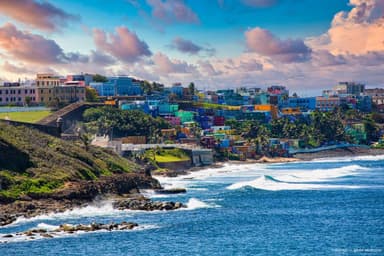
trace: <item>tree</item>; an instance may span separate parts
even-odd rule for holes
[[[91,125],[97,129],[97,133],[102,134],[109,134],[120,137],[129,136],[145,136],[155,140],[157,140],[161,129],[170,128],[170,124],[161,118],[155,118],[140,111],[136,110],[123,110],[112,107],[99,107],[87,109],[83,115],[86,124]]]
[[[96,82],[106,82],[108,81],[107,77],[104,76],[99,74],[97,74],[93,76],[93,81]]]
[[[93,130],[91,125],[79,124],[78,123],[76,130],[76,132],[80,140],[83,144],[86,151],[88,151],[92,141],[94,134],[92,131]]]
[[[189,91],[189,94],[193,96],[195,95],[195,89],[196,91],[195,86],[196,85],[192,82],[191,82],[188,87]]]
[[[250,122],[245,125],[244,129],[244,133],[242,134],[243,138],[247,139],[254,143],[255,144],[257,153],[261,153],[262,154],[266,152],[267,150],[267,146],[269,143],[269,137],[270,133],[268,129],[265,125],[261,124],[258,122]]]
[[[86,87],[86,92],[85,90],[86,96],[86,101],[91,102],[97,102],[98,100],[97,91],[94,89],[90,87]]]
[[[373,141],[377,141],[379,139],[378,130],[379,130],[377,125],[372,118],[372,115],[367,115],[363,120],[364,128],[367,135],[367,142],[369,143]]]
[[[26,96],[25,99],[25,103],[28,107],[30,105],[31,101],[31,97],[30,96]]]

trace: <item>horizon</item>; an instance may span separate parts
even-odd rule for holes
[[[282,85],[301,96],[311,96],[320,95],[322,90],[330,89],[340,81],[354,81],[366,84],[367,88],[384,87],[384,51],[384,1],[378,0],[305,1],[301,3],[289,0],[217,0],[206,2],[185,0],[119,0],[108,3],[90,1],[53,1],[22,0],[17,1],[1,1],[0,14],[0,81],[15,80],[22,78],[33,78],[38,73],[48,72],[63,75],[81,73],[96,73],[111,76],[123,73],[143,79],[169,85],[180,81],[184,86],[193,81],[198,89],[207,90],[244,87],[266,87],[273,84]]]

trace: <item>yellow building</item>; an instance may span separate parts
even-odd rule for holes
[[[283,108],[282,110],[281,108],[281,113],[284,115],[300,115],[301,113],[301,112],[300,108]]]
[[[277,119],[278,115],[278,107],[275,105],[267,104],[264,104],[260,105],[256,105],[254,106],[254,110],[257,111],[270,112],[273,119]]]
[[[60,77],[56,76],[55,76],[52,74],[37,74],[36,79],[36,83],[37,87],[47,87],[52,86],[50,87],[58,86],[61,84]]]

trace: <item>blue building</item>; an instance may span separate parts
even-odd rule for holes
[[[316,108],[316,97],[305,97],[303,98],[289,98],[286,107],[293,108],[300,108],[301,111],[315,110]]]
[[[120,76],[116,77],[112,77],[108,78],[108,81],[104,83],[90,83],[90,86],[95,89],[98,93],[99,96],[131,96],[140,95],[144,94],[140,86],[139,82],[137,82],[133,79],[129,77],[123,76]]]

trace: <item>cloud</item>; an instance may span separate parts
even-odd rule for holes
[[[13,19],[36,28],[49,31],[57,30],[64,26],[69,22],[81,19],[77,16],[72,15],[46,1],[26,0],[0,0],[0,13]]]
[[[273,35],[272,33],[266,30],[256,27],[245,32],[246,42],[248,49],[261,55],[270,57],[284,63],[297,62],[301,62],[309,60],[311,55],[311,50],[302,40],[298,39],[293,40],[293,39],[282,40]]]
[[[314,52],[312,56],[313,56],[313,61],[315,65],[323,67],[330,66],[340,65],[348,63],[345,57],[341,55],[334,55],[328,51],[326,50],[320,50],[315,52]]]
[[[184,39],[180,37],[176,37],[172,42],[170,46],[170,48],[175,49],[183,53],[186,53],[192,55],[196,55],[204,51],[207,56],[212,56],[216,53],[215,49],[211,48],[206,48],[196,44],[189,40]]]
[[[27,32],[18,30],[14,25],[10,23],[6,23],[3,27],[0,27],[0,47],[8,54],[19,61],[23,61],[35,63],[50,64],[56,63],[60,63],[64,62],[67,58],[64,53],[62,49],[54,40],[46,39],[45,37]]]
[[[147,4],[152,8],[152,16],[164,22],[169,23],[199,23],[199,19],[197,15],[185,4],[183,0],[146,0]]]
[[[241,1],[235,0],[217,0],[219,7],[227,9],[238,9],[240,6],[244,12],[246,7],[259,8],[263,8],[270,7],[275,5],[280,1],[278,0],[239,0]]]
[[[191,41],[189,40],[184,39],[180,37],[176,37],[172,42],[172,47],[180,51],[180,52],[187,53],[192,55],[197,54],[203,49],[201,46],[197,45]]]
[[[160,52],[156,53],[153,57],[153,61],[156,67],[157,71],[163,73],[161,74],[180,73],[191,73],[196,71],[196,68],[192,65],[191,65],[184,61],[173,59],[175,60],[172,60],[167,56]]]
[[[24,66],[18,66],[14,65],[7,61],[5,61],[1,68],[3,69],[3,71],[11,73],[25,75],[27,73],[31,73],[32,71],[28,69]]]
[[[380,0],[350,0],[349,4],[353,7],[349,12],[339,12],[334,17],[329,30],[324,34],[315,38],[311,38],[308,42],[313,48],[327,50],[335,55],[341,54],[350,55],[362,55],[374,52],[384,51],[384,1]]]
[[[90,55],[89,58],[89,62],[92,63],[99,65],[107,66],[116,64],[116,60],[112,57],[101,52],[92,50]]]
[[[125,62],[134,62],[145,56],[151,56],[152,54],[147,44],[143,41],[139,39],[136,33],[130,31],[128,28],[122,26],[116,28],[116,34],[110,33],[109,35],[102,30],[98,29],[93,29],[93,36],[96,46],[99,50],[104,51],[110,54],[116,58]]]
[[[199,60],[197,63],[199,67],[200,72],[205,74],[209,76],[217,76],[222,74],[224,72],[218,71],[217,71],[209,61],[205,61]]]
[[[275,5],[277,2],[277,0],[242,0],[243,4],[248,5],[246,6],[257,7],[267,7]]]

